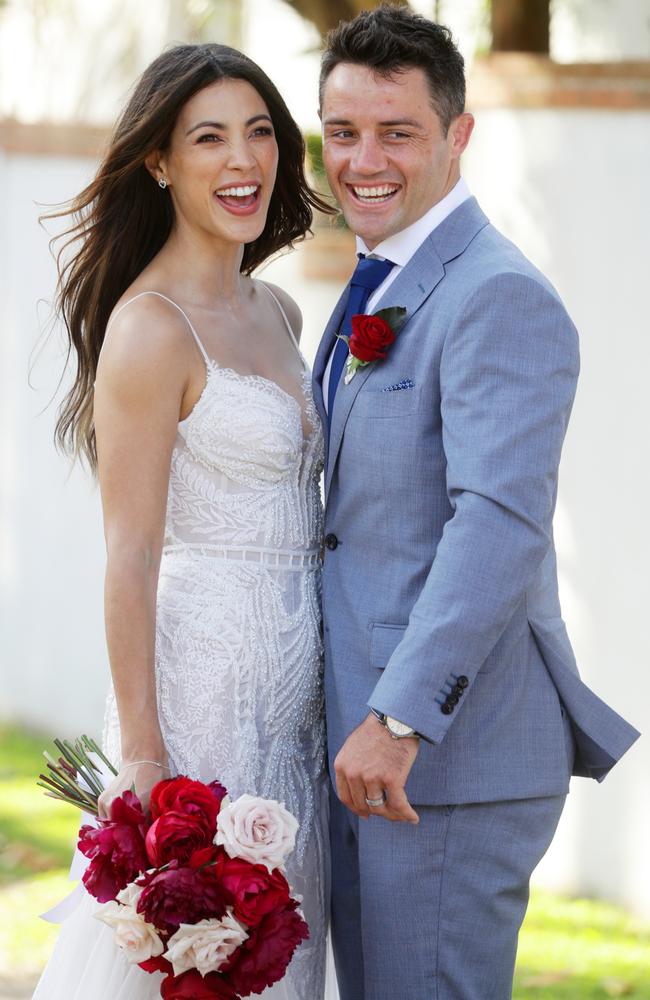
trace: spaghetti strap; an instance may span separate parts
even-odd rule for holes
[[[278,307],[283,318],[292,342],[305,368],[307,368],[307,364],[303,356],[296,338],[293,331],[285,310],[280,301],[273,291],[265,282],[259,279],[260,283],[265,289],[275,302]]]
[[[164,300],[176,308],[185,319],[208,367],[211,362],[197,333],[185,311],[175,302],[165,295],[159,292],[151,290],[146,290],[137,294],[119,307],[112,317],[106,329],[106,333],[113,322],[123,309],[141,297],[147,295],[155,295]]]

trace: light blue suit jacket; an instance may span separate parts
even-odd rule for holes
[[[330,760],[372,706],[409,724],[432,742],[423,742],[406,789],[413,803],[438,804],[558,795],[566,791],[570,772],[602,779],[639,734],[581,681],[560,611],[552,527],[561,449],[573,400],[579,366],[577,334],[555,290],[518,249],[492,227],[472,197],[432,232],[375,307],[405,306],[408,317],[386,359],[359,370],[351,382],[338,388],[326,466],[326,533],[335,535],[339,545],[325,554],[323,582],[326,703]],[[346,288],[327,326],[314,367],[314,395],[323,420],[322,375],[344,312]],[[443,708],[455,687],[457,704]]]

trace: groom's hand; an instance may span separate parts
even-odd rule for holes
[[[336,789],[340,801],[359,817],[367,818],[371,815],[377,815],[390,820],[417,824],[420,819],[409,803],[405,790],[405,784],[418,752],[419,744],[417,737],[395,740],[372,714],[348,737],[335,760]],[[382,792],[386,793],[386,802],[380,807],[368,807],[365,798],[382,799]]]

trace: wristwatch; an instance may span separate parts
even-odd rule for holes
[[[392,717],[384,714],[371,707],[370,710],[377,720],[386,728],[393,739],[401,739],[409,737],[414,737],[420,740],[420,734],[407,724],[403,723]]]

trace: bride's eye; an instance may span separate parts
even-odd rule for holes
[[[206,134],[202,135],[197,139],[197,143],[212,142],[220,142],[222,141],[221,137],[213,133]]]

